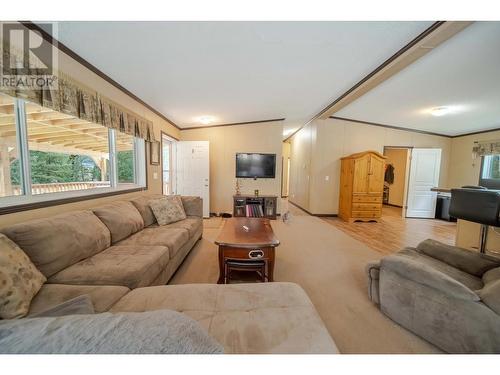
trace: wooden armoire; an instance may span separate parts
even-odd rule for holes
[[[366,151],[341,158],[340,198],[339,203],[339,217],[348,222],[359,221],[377,221],[381,217],[385,167],[385,161],[386,157],[379,153],[374,151]]]

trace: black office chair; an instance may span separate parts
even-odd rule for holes
[[[499,215],[500,211],[500,191],[496,190],[489,190],[481,187],[467,186],[467,187],[456,189],[451,189],[451,199],[449,212],[450,216],[469,221],[481,224],[479,246],[480,253],[485,253],[488,229],[489,226],[500,227]]]

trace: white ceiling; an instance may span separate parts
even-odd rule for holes
[[[394,76],[335,114],[336,116],[428,131],[448,135],[455,135],[496,128],[500,128],[500,22],[476,22]],[[455,112],[438,118],[430,115],[429,109],[448,105]]]
[[[281,118],[286,118],[285,129],[296,128],[304,123],[429,26],[432,22],[60,22],[57,37],[63,43],[181,127],[201,126],[197,118],[206,115],[214,116],[217,123],[230,123]],[[360,118],[359,108],[351,115]]]

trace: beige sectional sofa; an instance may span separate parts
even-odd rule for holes
[[[155,196],[142,196],[130,201],[118,201],[86,211],[77,211],[18,224],[0,230],[24,250],[36,266],[47,278],[49,284],[80,285],[113,285],[126,287],[130,289],[152,285],[166,284],[186,256],[200,238],[203,231],[201,205],[201,197],[182,197],[187,219],[167,226],[158,226],[147,202]]]
[[[29,316],[84,294],[91,298],[95,312],[139,312],[166,309],[174,310],[191,316],[223,345],[226,353],[338,353],[336,346],[307,295],[297,284],[287,283],[223,285],[209,284],[165,285],[203,234],[202,199],[195,197],[181,197],[187,216],[186,220],[159,227],[147,202],[156,196],[146,195],[129,201],[119,201],[86,211],[77,211],[18,224],[0,230],[23,249],[38,269],[47,277],[47,281],[31,302]]]

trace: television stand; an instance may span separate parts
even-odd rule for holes
[[[277,196],[265,195],[233,195],[233,217],[258,217],[272,219],[276,219],[277,215]]]

